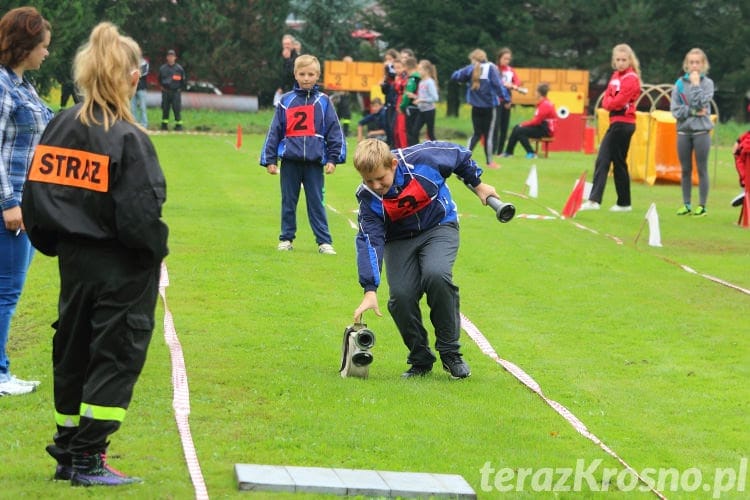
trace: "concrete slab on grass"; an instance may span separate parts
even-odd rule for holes
[[[283,491],[332,494],[342,496],[421,497],[449,498],[463,500],[474,500],[478,497],[466,480],[460,475],[333,468],[284,466],[249,464],[235,464],[235,471],[240,491]]]

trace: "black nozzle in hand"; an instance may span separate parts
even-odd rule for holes
[[[502,223],[506,223],[513,219],[516,210],[514,205],[510,203],[506,203],[502,202],[499,198],[493,196],[487,197],[487,205],[497,212],[496,213],[497,220]]]

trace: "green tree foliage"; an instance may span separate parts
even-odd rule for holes
[[[582,69],[590,70],[592,83],[605,83],[611,72],[611,48],[618,43],[630,43],[640,59],[643,79],[648,83],[672,83],[680,73],[684,54],[692,47],[704,48],[711,62],[710,74],[716,83],[716,98],[723,118],[744,116],[745,93],[750,87],[750,2],[739,0],[629,0],[532,0],[521,2],[506,0],[379,0],[222,0],[40,0],[14,1],[0,0],[0,13],[21,5],[35,5],[54,25],[50,58],[34,76],[41,91],[69,77],[72,56],[98,20],[113,20],[138,41],[151,60],[154,72],[162,62],[166,49],[175,48],[190,77],[210,80],[220,85],[234,85],[238,92],[256,94],[266,103],[278,85],[281,69],[280,36],[288,30],[284,21],[291,11],[307,21],[294,35],[303,42],[303,51],[318,56],[322,61],[351,55],[357,60],[374,60],[380,57],[372,46],[349,36],[357,27],[370,28],[382,33],[381,43],[394,48],[411,47],[419,58],[428,58],[436,65],[443,90],[452,71],[468,63],[467,54],[474,48],[483,48],[493,60],[499,48],[506,46],[513,48],[515,66]]]

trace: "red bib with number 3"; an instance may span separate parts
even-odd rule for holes
[[[386,212],[392,221],[396,221],[412,215],[423,209],[431,202],[431,198],[427,193],[422,185],[413,177],[404,190],[400,192],[396,198],[383,199],[383,205]]]
[[[315,129],[315,112],[314,105],[304,105],[286,109],[286,122],[287,120],[286,133],[286,137],[301,136],[314,136],[316,132]]]

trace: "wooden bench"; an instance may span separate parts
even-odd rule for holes
[[[543,158],[548,158],[549,150],[549,144],[554,141],[554,137],[544,137],[540,138],[529,138],[530,143],[532,143],[534,147],[535,153],[539,157],[539,153],[540,143],[542,146]]]

